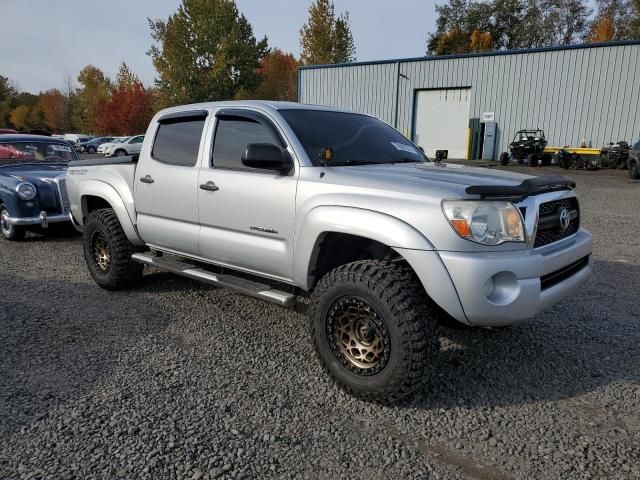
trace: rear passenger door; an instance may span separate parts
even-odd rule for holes
[[[207,162],[203,161],[199,179],[198,198],[201,229],[200,236],[200,250],[202,256],[219,263],[285,280],[292,279],[293,232],[295,217],[295,201],[297,181],[297,167],[294,163],[290,172],[282,174],[273,171],[253,169],[242,165],[241,157],[249,143],[270,143],[291,150],[274,122],[264,114],[252,110],[234,109],[221,109],[216,114],[212,155]]]
[[[139,232],[146,243],[163,249],[198,256],[198,233],[199,229],[197,187],[199,161],[204,128],[208,111],[192,111],[170,114],[160,119],[152,142],[148,142],[141,154],[135,174],[134,183],[135,201],[137,212],[137,225]]]

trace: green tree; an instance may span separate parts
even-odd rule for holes
[[[164,105],[205,101],[212,101],[233,98],[240,89],[253,90],[258,84],[260,79],[256,70],[260,64],[260,60],[268,51],[267,39],[256,40],[251,26],[245,17],[240,14],[233,0],[183,0],[176,13],[169,16],[167,20],[149,20],[152,36],[157,43],[148,52],[159,75],[157,83]]]
[[[12,103],[16,93],[15,88],[11,84],[8,78],[0,75],[0,128],[5,128],[10,126],[10,113],[12,109]]]
[[[557,43],[561,45],[569,45],[581,41],[586,33],[589,22],[589,19],[593,12],[583,0],[560,0],[558,8],[558,23],[556,31],[558,38]]]
[[[355,43],[351,31],[348,11],[336,18],[334,4],[329,0],[315,0],[310,7],[308,21],[300,30],[301,64],[305,65],[316,64],[323,64],[346,63],[355,61],[356,57]]]
[[[106,100],[110,97],[113,86],[109,78],[99,69],[92,65],[86,65],[80,72],[77,79],[82,88],[77,89],[72,102],[72,120],[74,127],[80,130],[84,133],[89,133],[94,131],[94,117],[97,105],[101,102]]]

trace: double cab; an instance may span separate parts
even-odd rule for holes
[[[92,276],[102,288],[118,290],[141,282],[145,264],[287,307],[305,303],[316,354],[329,375],[349,393],[366,399],[387,402],[412,394],[432,366],[438,350],[435,326],[443,314],[462,324],[473,326],[504,326],[528,319],[574,292],[592,274],[591,234],[581,226],[580,206],[574,190],[575,182],[563,177],[532,177],[510,172],[430,161],[419,148],[385,122],[368,115],[292,103],[251,101],[196,104],[165,109],[152,118],[138,157],[71,162],[67,184],[74,224],[83,231],[85,260]]]

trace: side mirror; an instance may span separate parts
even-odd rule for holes
[[[292,161],[288,152],[282,148],[272,144],[260,143],[248,144],[241,158],[243,165],[252,168],[276,171],[283,174],[289,172],[292,166]]]

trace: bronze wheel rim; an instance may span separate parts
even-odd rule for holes
[[[104,273],[109,271],[111,263],[110,247],[105,235],[99,231],[92,236],[91,249],[92,256],[94,263],[99,270]]]
[[[356,374],[366,376],[373,375],[381,371],[388,362],[391,346],[389,332],[384,322],[370,304],[361,298],[353,296],[347,296],[336,300],[329,310],[327,317],[327,333],[331,349],[338,360],[348,369]]]

